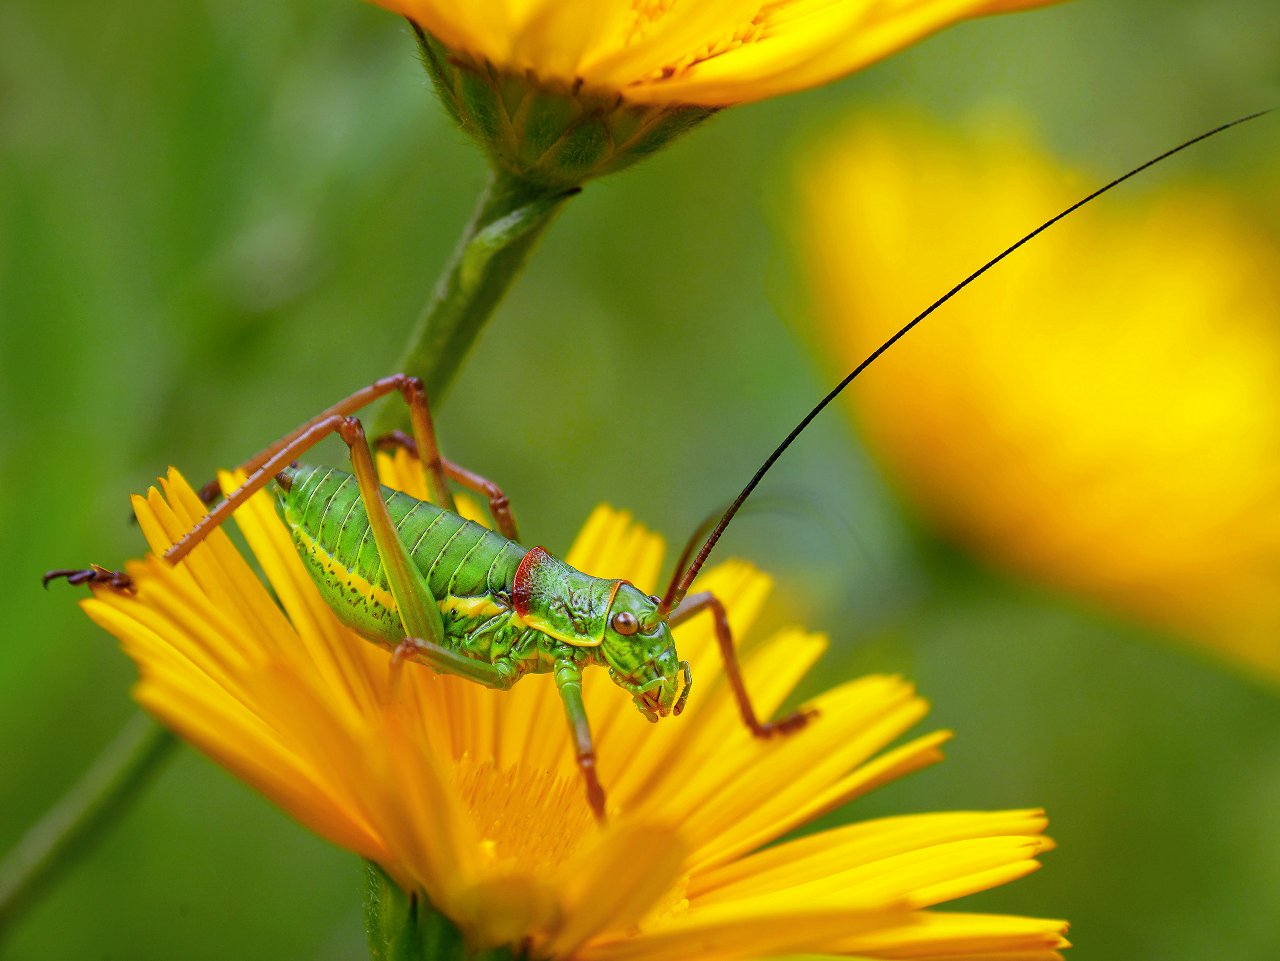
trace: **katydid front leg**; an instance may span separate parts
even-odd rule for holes
[[[582,678],[581,669],[573,660],[565,659],[557,661],[554,672],[554,679],[565,707],[566,715],[575,744],[575,756],[586,785],[588,801],[598,821],[603,821],[605,816],[605,794],[599,780],[596,768],[596,756],[588,719],[582,699],[581,682]]]
[[[750,699],[741,671],[730,626],[724,607],[709,591],[687,596],[671,614],[669,624],[674,627],[704,610],[708,610],[713,618],[715,632],[727,675],[744,723],[755,737],[764,738],[788,734],[801,729],[818,714],[814,709],[796,711],[774,721],[762,723],[758,718]]]
[[[104,585],[122,593],[136,593],[136,588],[128,574],[118,572],[92,564],[89,568],[77,569],[60,569],[48,571],[42,576],[42,585],[47,589],[49,583],[56,579],[64,579],[71,585]]]

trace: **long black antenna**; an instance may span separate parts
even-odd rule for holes
[[[1036,237],[1080,208],[1129,179],[1189,147],[1238,125],[1267,114],[1271,110],[1263,110],[1229,121],[1190,139],[1130,170],[1084,197],[1028,233],[966,277],[912,319],[870,354],[809,411],[765,460],[727,509],[709,535],[688,569],[681,575],[678,568],[660,606],[660,613],[665,616],[684,599],[693,581],[732,519],[766,474],[795,440],[822,411],[860,374],[922,321],[966,287]]]

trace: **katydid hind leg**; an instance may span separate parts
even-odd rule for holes
[[[340,429],[346,417],[340,414],[331,414],[312,421],[286,444],[281,445],[249,474],[245,481],[223,501],[215,506],[165,552],[164,557],[170,564],[177,564],[251,497],[264,487],[299,455],[314,446],[330,434]]]
[[[179,563],[251,497],[269,483],[278,473],[298,456],[340,428],[347,418],[342,414],[326,412],[306,423],[263,453],[268,456],[252,459],[247,465],[253,465],[245,481],[222,501],[215,506],[164,552],[164,559],[173,566]],[[45,584],[57,577],[64,577],[73,583],[108,583],[104,576],[95,576],[93,572],[106,570],[95,566],[81,571],[72,570],[52,571],[45,576]],[[121,575],[115,575],[113,586],[124,588]],[[374,391],[386,382],[379,382],[364,391]]]
[[[406,637],[394,650],[391,661],[393,686],[398,683],[399,674],[405,661],[416,661],[429,667],[437,673],[455,675],[496,690],[509,690],[517,679],[516,673],[505,664],[496,665],[470,658],[436,643],[415,637]]]
[[[239,465],[238,469],[248,475],[252,476],[285,449],[295,448],[296,442],[320,423],[330,421],[337,417],[350,415],[372,402],[398,389],[406,376],[399,373],[379,380],[356,391],[305,421],[296,428],[270,444]],[[207,505],[221,498],[221,489],[216,479],[204,485],[198,492]]]
[[[761,738],[789,734],[799,730],[818,715],[815,709],[798,710],[773,721],[761,722],[753,706],[743,677],[726,611],[721,602],[710,592],[688,595],[671,614],[669,621],[672,628],[705,610],[711,614],[719,649],[724,663],[726,673],[743,721],[754,736]]]
[[[399,373],[378,380],[354,392],[306,421],[241,464],[238,469],[251,476],[270,461],[277,461],[279,452],[293,447],[298,440],[319,424],[339,416],[348,416],[392,392],[399,391],[410,411],[416,447],[426,451],[428,455],[423,461],[432,502],[451,510],[455,509],[448,491],[433,424],[423,385],[418,378]],[[222,497],[219,483],[215,480],[204,485],[198,493],[207,505]]]
[[[353,412],[394,391],[400,391],[411,408],[421,406],[426,413],[419,412],[414,418],[415,433],[422,427],[425,435],[420,439],[425,446],[434,444],[434,437],[421,383],[418,379],[402,374],[396,374],[377,381],[355,392],[311,418],[240,465],[239,469],[247,475],[246,482],[216,506],[166,552],[165,559],[175,565],[252,495],[295,459],[331,433],[340,430],[342,424]],[[215,480],[201,488],[200,497],[210,505],[220,497],[220,488]],[[428,484],[432,488],[444,485],[442,469],[438,484]]]
[[[345,417],[338,428],[339,434],[350,450],[353,471],[371,530],[406,636],[421,639],[437,646],[444,642],[444,628],[439,608],[422,573],[417,567],[400,537],[382,495],[370,448],[360,421],[353,417]]]

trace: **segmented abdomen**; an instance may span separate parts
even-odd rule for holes
[[[281,516],[292,531],[296,547],[326,599],[350,626],[364,634],[394,643],[404,636],[356,481],[353,475],[335,469],[300,466],[287,469],[288,490],[278,485],[276,495]],[[380,490],[400,537],[442,609],[456,608],[456,600],[509,594],[513,574],[527,550],[484,527],[434,505],[384,487]]]

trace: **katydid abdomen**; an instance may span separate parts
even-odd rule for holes
[[[528,550],[476,523],[426,501],[383,487],[381,492],[397,532],[440,609],[447,640],[467,649],[463,653],[488,660],[506,653],[524,627],[513,615],[511,591],[516,573]],[[342,621],[366,638],[393,648],[403,640],[405,633],[355,476],[340,470],[299,465],[282,470],[275,488],[278,510],[313,581]],[[495,641],[500,650],[490,650]]]

